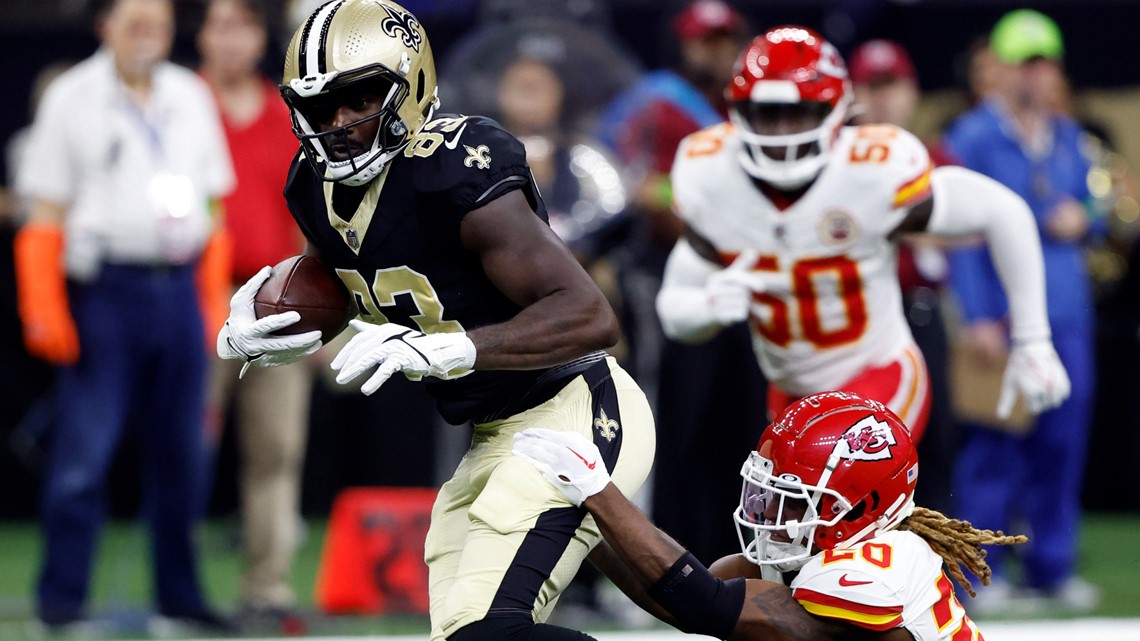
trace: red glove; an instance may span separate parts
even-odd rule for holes
[[[28,352],[32,355],[57,365],[73,365],[78,361],[80,353],[78,333],[69,308],[63,259],[64,243],[63,231],[60,226],[48,223],[28,223],[17,233],[14,244],[18,310],[23,326],[24,339]]]

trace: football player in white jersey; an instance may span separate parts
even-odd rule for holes
[[[909,430],[885,405],[847,392],[826,392],[805,397],[788,408],[767,430],[744,464],[742,497],[734,518],[741,533],[742,554],[724,557],[707,570],[694,556],[653,525],[606,477],[600,453],[590,441],[578,434],[533,428],[514,436],[514,453],[529,461],[569,501],[591,512],[606,540],[590,557],[639,605],[683,631],[739,641],[811,640],[816,641],[982,641],[982,636],[955,595],[950,575],[973,596],[963,566],[987,584],[991,573],[980,545],[1021,543],[1027,538],[972,528],[970,524],[914,505],[913,497],[918,475],[918,458]]]
[[[730,324],[749,318],[759,363],[770,381],[769,408],[771,417],[805,394],[836,389],[850,390],[885,403],[912,428],[915,441],[921,437],[930,403],[926,366],[905,322],[896,272],[896,241],[902,233],[923,231],[941,235],[981,234],[989,245],[1010,302],[1013,345],[998,411],[1008,414],[1019,392],[1034,413],[1056,406],[1068,396],[1070,383],[1053,347],[1045,305],[1044,272],[1035,221],[1027,205],[1015,193],[983,175],[958,167],[933,168],[923,143],[904,130],[890,125],[845,127],[852,95],[844,62],[833,46],[810,29],[784,25],[757,37],[746,49],[726,90],[731,121],[705,129],[684,139],[671,172],[676,206],[687,230],[670,255],[656,306],[665,332],[674,339],[700,342]]]

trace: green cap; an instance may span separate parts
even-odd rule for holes
[[[1060,29],[1051,18],[1034,10],[1020,9],[1006,14],[996,24],[991,33],[990,46],[1000,61],[1011,64],[1019,64],[1036,57],[1042,57],[1053,60],[1060,60],[1064,53],[1063,39]]]

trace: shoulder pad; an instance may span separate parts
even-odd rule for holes
[[[803,567],[791,584],[794,599],[813,615],[842,621],[865,628],[878,631],[889,630],[901,624],[904,602],[891,576],[880,568],[875,568],[859,558],[862,546],[843,550],[835,550],[819,554]]]
[[[918,138],[904,129],[891,125],[864,125],[850,128],[846,133],[846,143],[839,151],[843,160],[853,169],[873,172],[875,183],[887,189],[891,209],[904,209],[914,206],[930,196],[930,179],[932,164],[926,147]]]
[[[414,161],[414,178],[418,191],[432,193],[487,186],[503,176],[528,173],[525,150],[521,142],[492,119],[480,116],[467,116],[451,114],[441,114],[426,124],[404,149],[403,156]]]
[[[674,166],[696,162],[702,159],[714,157],[719,155],[727,149],[729,139],[734,131],[733,125],[725,122],[710,126],[685,136],[679,144]]]
[[[715,190],[723,175],[725,161],[724,157],[737,143],[732,135],[734,128],[730,123],[721,123],[698,131],[684,138],[678,148],[670,174],[670,180],[676,213],[691,224],[700,214],[700,210],[704,207],[706,190]],[[735,156],[727,162],[736,163]]]

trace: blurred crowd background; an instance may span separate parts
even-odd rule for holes
[[[729,518],[736,496],[738,462],[757,439],[762,423],[763,389],[744,331],[699,354],[671,354],[651,312],[663,258],[678,230],[660,207],[670,154],[643,151],[666,141],[671,132],[649,130],[652,141],[632,141],[615,99],[662,68],[678,70],[698,87],[717,68],[715,45],[697,52],[688,43],[728,34],[731,58],[751,35],[778,24],[797,23],[817,29],[837,47],[864,86],[855,99],[864,111],[909,128],[934,148],[955,119],[994,91],[996,61],[987,45],[993,25],[1008,11],[1029,6],[1053,18],[1064,37],[1054,109],[1080,122],[1088,170],[1087,230],[1079,239],[1093,294],[1095,386],[1083,495],[1085,510],[1140,512],[1140,471],[1131,454],[1140,450],[1140,190],[1132,168],[1140,167],[1140,59],[1135,46],[1140,4],[1129,0],[1051,0],[1033,3],[986,0],[736,0],[732,20],[684,13],[689,3],[679,0],[405,0],[424,25],[436,55],[443,111],[492,115],[523,141],[556,229],[611,298],[625,326],[616,354],[662,409],[657,478],[641,501],[657,520],[702,557],[730,553],[736,544]],[[4,61],[4,91],[0,92],[0,182],[0,255],[0,488],[0,525],[37,520],[44,466],[59,405],[53,368],[25,352],[16,302],[11,242],[28,209],[11,187],[22,157],[21,142],[43,90],[59,72],[89,56],[100,44],[92,27],[93,3],[82,0],[6,0],[0,4],[0,60]],[[330,355],[312,359],[304,383],[309,398],[300,477],[300,512],[308,518],[325,518],[342,489],[363,486],[432,487],[446,479],[467,445],[468,431],[441,424],[422,388],[396,377],[372,398],[334,384],[327,366]],[[919,344],[942,353],[926,355],[936,381],[935,416],[925,444],[925,503],[953,511],[950,478],[956,451],[977,417],[970,414],[970,376],[953,376],[960,339],[960,306],[949,286],[944,248],[916,246],[911,257],[916,280],[907,287],[908,316],[917,334],[929,325],[948,328]],[[218,403],[202,427],[207,449],[201,518],[228,517],[238,512],[243,462],[248,456],[234,428],[239,414]],[[144,451],[137,440],[126,439],[115,458],[106,495],[111,518],[132,518],[144,497],[138,481]],[[284,0],[265,4],[268,29],[263,74],[278,80],[287,38],[318,1]],[[171,60],[195,70],[202,64],[198,38],[206,4],[203,0],[175,0],[177,30]],[[697,452],[724,474],[705,485],[679,477],[668,461],[680,452]],[[702,390],[700,364],[727,367],[739,389]],[[851,57],[860,45],[879,38],[890,41],[857,61]],[[249,236],[273,232],[246,228],[233,238],[238,253]],[[86,105],[74,104],[71,117],[82,122]],[[685,394],[708,394],[700,402],[684,403]],[[666,434],[678,420],[690,427]]]

